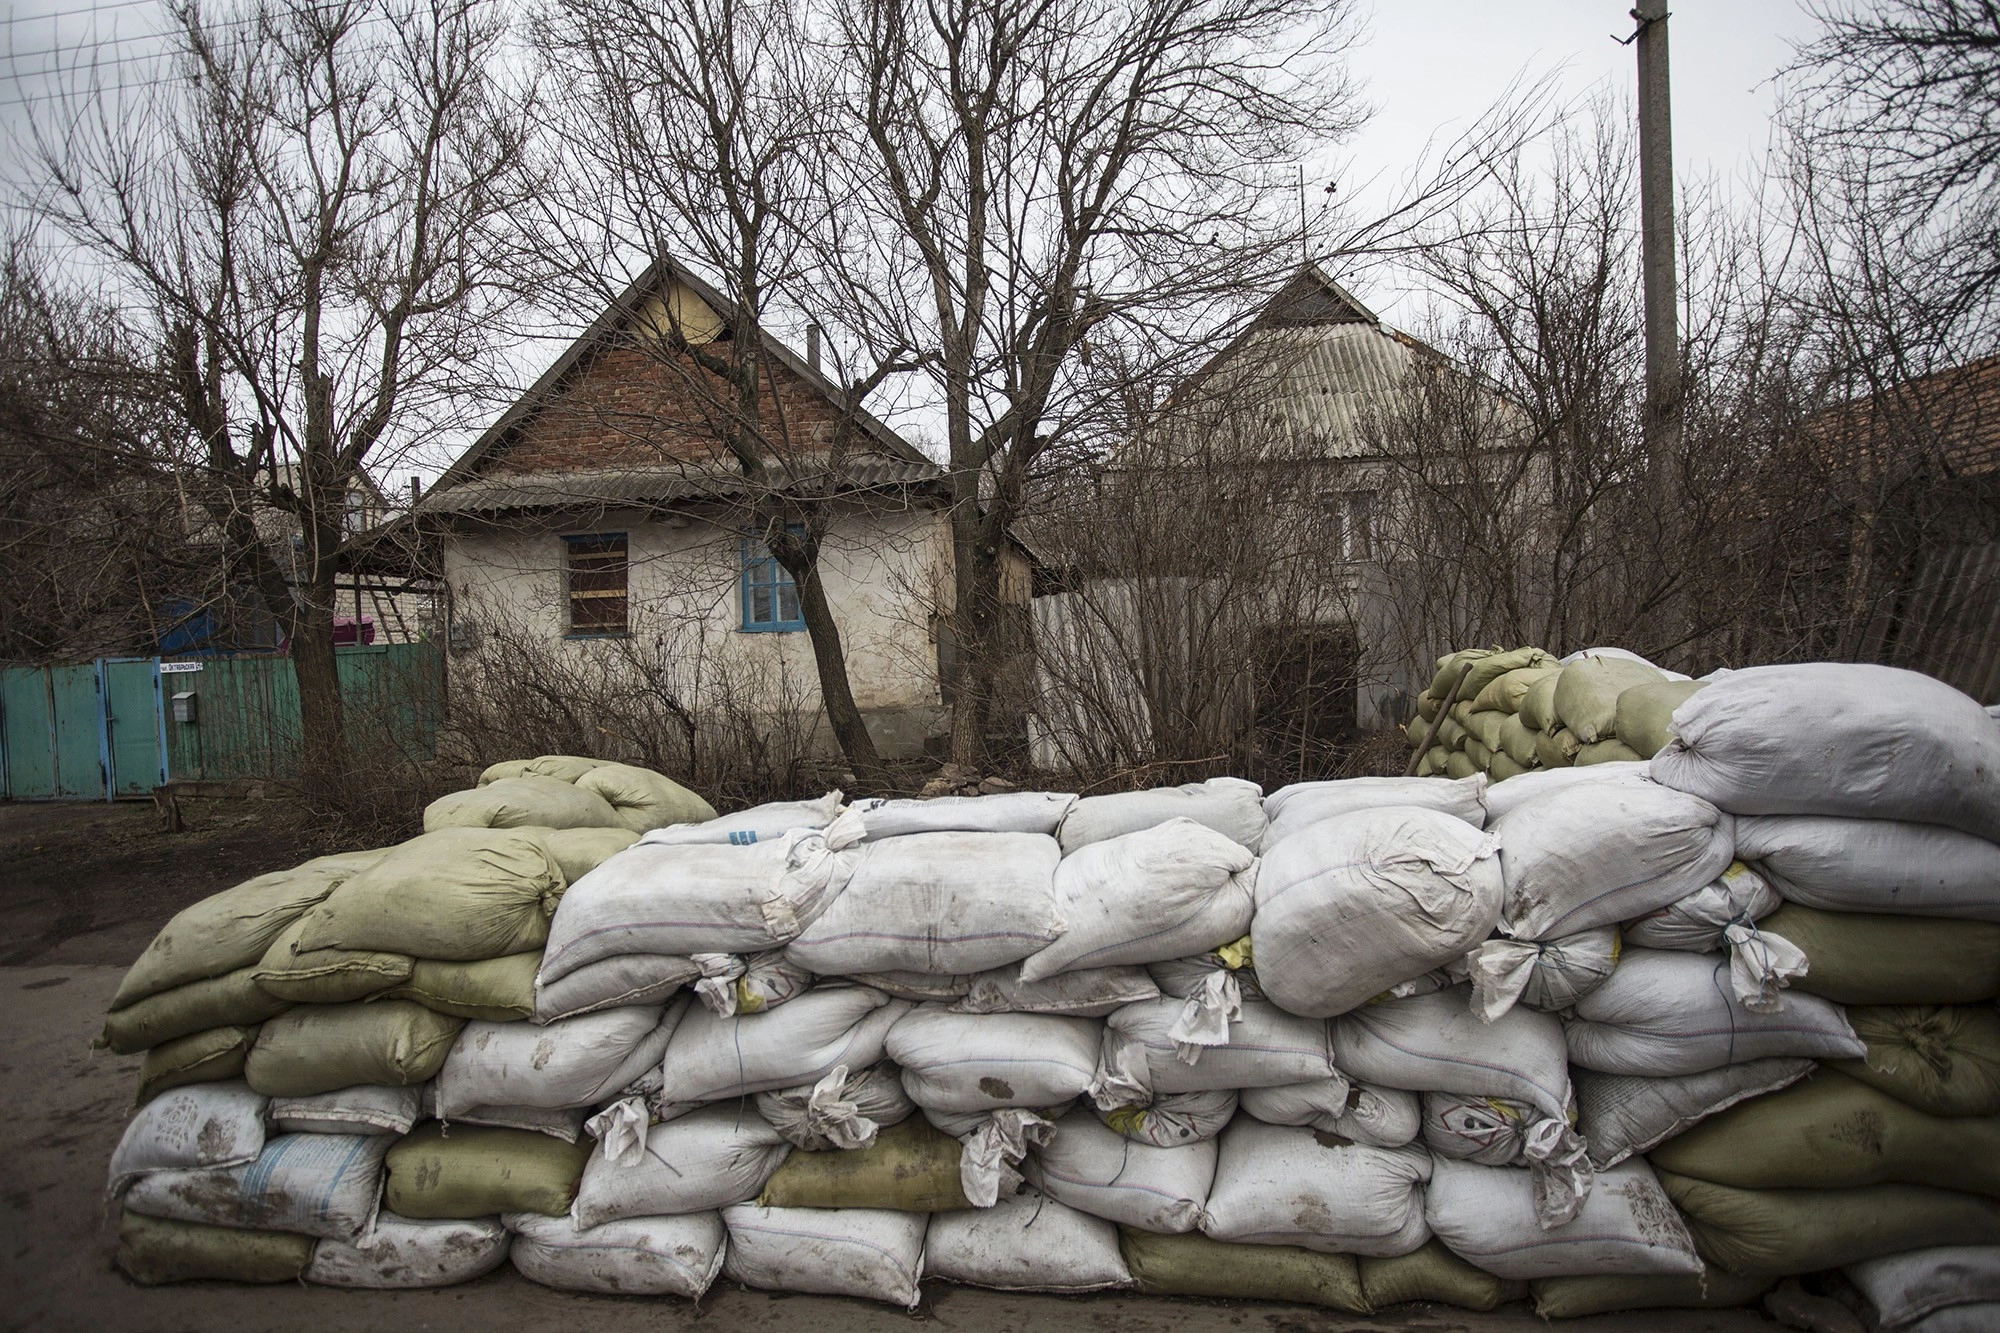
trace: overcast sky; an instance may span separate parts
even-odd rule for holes
[[[1575,100],[1601,88],[1629,105],[1634,85],[1635,52],[1612,37],[1631,33],[1630,0],[1357,0],[1369,9],[1365,40],[1351,55],[1374,115],[1344,153],[1349,178],[1341,181],[1342,196],[1359,201],[1383,194],[1434,135],[1446,139],[1475,119],[1517,78],[1556,72],[1561,95]],[[1687,0],[1671,12],[1675,166],[1682,177],[1713,172],[1732,185],[1755,168],[1768,141],[1775,99],[1772,77],[1816,26],[1797,0]],[[47,92],[54,68],[94,54],[107,80],[147,78],[161,20],[158,0],[17,0],[7,9],[0,64],[0,133],[19,134],[32,100]],[[1361,280],[1358,294],[1394,323],[1415,320],[1418,298],[1398,291],[1386,274]],[[17,160],[12,149],[0,148],[0,168]]]

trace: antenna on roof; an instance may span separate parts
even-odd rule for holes
[[[806,354],[809,367],[816,372],[820,369],[821,355],[821,328],[815,323],[808,326],[806,333]]]
[[[1310,263],[1309,238],[1309,221],[1306,198],[1306,187],[1304,165],[1302,161],[1298,165],[1298,192],[1301,226],[1301,256],[1302,264]]]

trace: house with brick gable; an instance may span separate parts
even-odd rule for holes
[[[853,694],[879,750],[889,758],[921,753],[927,738],[949,733],[939,662],[941,612],[948,604],[952,555],[942,469],[819,371],[815,346],[804,358],[761,328],[732,328],[728,300],[670,258],[650,266],[446,472],[417,508],[427,527],[439,533],[454,678],[478,674],[483,655],[525,647],[553,654],[552,668],[626,672],[697,719],[720,708],[813,732],[828,749],[814,656],[792,580],[765,547],[752,521],[760,498],[786,497],[830,515],[818,567],[844,647]],[[751,468],[725,446],[736,389],[714,369],[745,350],[749,339],[762,362],[758,427],[766,445]],[[1027,602],[1026,575],[1012,581]]]

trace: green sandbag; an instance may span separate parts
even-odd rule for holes
[[[1427,693],[1441,701],[1451,690],[1461,667],[1469,661],[1472,665],[1459,692],[1460,700],[1471,701],[1497,677],[1514,670],[1555,666],[1555,659],[1540,648],[1518,648],[1513,650],[1485,649],[1467,649],[1438,659],[1437,669]]]
[[[1441,776],[1445,774],[1449,759],[1449,752],[1442,748],[1434,746],[1426,752],[1418,767],[1417,776]]]
[[[1632,687],[1619,694],[1616,700],[1614,734],[1642,758],[1650,759],[1672,739],[1671,719],[1675,709],[1706,685],[1700,681],[1659,681]]]
[[[236,1078],[243,1073],[247,1057],[260,1029],[252,1026],[227,1026],[199,1032],[158,1044],[148,1050],[142,1062],[134,1106],[143,1105],[163,1091],[190,1084]]]
[[[533,1130],[484,1127],[456,1122],[448,1131],[438,1122],[430,1120],[403,1138],[387,1154],[384,1208],[399,1216],[409,1218],[470,1218],[517,1212],[556,1216],[568,1213],[593,1145],[587,1137],[575,1145]]]
[[[1464,1261],[1434,1238],[1412,1253],[1392,1258],[1360,1258],[1357,1265],[1361,1286],[1368,1306],[1378,1311],[1392,1305],[1415,1302],[1443,1303],[1477,1311],[1489,1311],[1502,1304],[1526,1298],[1530,1290],[1526,1282],[1498,1278]]]
[[[1427,694],[1419,694],[1417,701],[1417,715],[1420,720],[1425,723],[1435,719],[1441,706],[1441,701]]]
[[[1583,766],[1614,762],[1637,762],[1642,756],[1615,737],[1580,746],[1575,756],[1574,766]]]
[[[1506,753],[1497,753],[1492,758],[1488,771],[1493,780],[1500,781],[1527,773],[1531,768],[1517,763]]]
[[[1547,1320],[1631,1310],[1666,1308],[1730,1308],[1756,1302],[1775,1282],[1768,1276],[1743,1276],[1712,1270],[1696,1275],[1613,1275],[1567,1276],[1536,1280],[1532,1284],[1536,1313]]]
[[[547,940],[548,922],[567,883],[540,832],[529,829],[448,828],[426,834],[394,848],[378,864],[344,882],[306,915],[299,940],[301,950],[332,948],[385,951],[438,960],[474,961],[539,949]]]
[[[2000,1201],[1927,1186],[1893,1184],[1844,1189],[1744,1190],[1656,1170],[1659,1182],[1684,1218],[1702,1259],[1731,1273],[1782,1276],[1826,1270],[1889,1254],[1941,1245],[1989,1245],[2000,1243]]]
[[[1517,713],[1530,731],[1538,733],[1553,730],[1556,723],[1554,700],[1562,669],[1556,668],[1539,677],[1523,695]]]
[[[424,808],[423,825],[426,834],[449,828],[560,828],[621,826],[615,810],[601,796],[563,780],[526,774],[441,796]]]
[[[1484,771],[1464,751],[1452,751],[1448,756],[1444,769],[1445,776],[1455,779],[1467,778]]]
[[[253,972],[258,986],[271,995],[296,1003],[337,1004],[366,998],[409,979],[416,960],[406,954],[364,950],[320,949],[300,953],[296,947],[305,924],[302,917],[278,936]]]
[[[1466,736],[1462,746],[1463,752],[1477,770],[1484,771],[1490,769],[1494,756],[1493,751],[1473,736]]]
[[[258,1231],[147,1217],[128,1211],[121,1217],[115,1262],[137,1284],[149,1286],[185,1281],[210,1280],[254,1284],[274,1284],[300,1280],[318,1242],[313,1237],[287,1233]]]
[[[1489,751],[1500,749],[1502,745],[1502,731],[1509,714],[1487,711],[1476,711],[1469,715],[1465,730]]]
[[[1474,710],[1490,710],[1508,714],[1518,713],[1528,692],[1541,681],[1557,676],[1562,669],[1557,666],[1550,666],[1516,669],[1496,677],[1485,686],[1474,699]]]
[[[244,968],[218,977],[192,982],[149,996],[125,1008],[111,1011],[92,1047],[131,1055],[168,1041],[213,1028],[254,1025],[287,1010],[291,1002],[268,995],[256,985],[253,968]]]
[[[1888,1094],[1824,1068],[1786,1088],[1740,1102],[1650,1150],[1654,1166],[1697,1179],[1749,1189],[1830,1189],[1894,1183],[1928,1185],[2000,1197],[2000,1118],[1946,1118],[1929,1115],[1901,1103]]]
[[[541,952],[530,952],[470,963],[418,960],[408,981],[386,992],[381,998],[410,1000],[445,1015],[492,1021],[526,1020],[535,1013],[535,977],[541,963]]]
[[[125,975],[110,1007],[117,1010],[174,987],[218,976],[257,964],[277,935],[349,877],[383,859],[387,852],[378,850],[318,858],[299,867],[259,876],[192,905],[173,916]]]
[[[1862,1059],[1829,1062],[1830,1066],[1917,1109],[1933,1115],[1951,1117],[2000,1115],[2000,1013],[1990,1006],[1925,1006],[1853,1007],[1846,1016],[1868,1048]]]
[[[620,825],[639,833],[674,824],[707,822],[718,816],[713,806],[699,795],[659,773],[632,765],[609,763],[596,766],[576,779],[576,788],[600,795],[615,810]]]
[[[1564,726],[1586,745],[1615,735],[1617,700],[1624,691],[1637,686],[1662,682],[1667,678],[1655,667],[1626,658],[1586,658],[1565,668],[1554,693],[1554,709]]]
[[[549,831],[543,839],[562,872],[567,883],[572,884],[607,859],[635,843],[640,835],[626,828],[576,828]]]
[[[1146,1294],[1292,1302],[1317,1305],[1352,1314],[1370,1314],[1352,1256],[1320,1253],[1290,1246],[1223,1243],[1199,1234],[1157,1234],[1121,1226],[1120,1241],[1124,1259],[1138,1289]]]
[[[1790,902],[1758,923],[1761,931],[1781,936],[1805,952],[1810,966],[1805,976],[1792,980],[1791,988],[1849,1005],[1925,1005],[1974,1004],[2000,995],[2000,923],[1864,913],[1830,912]]]
[[[251,1089],[267,1096],[307,1097],[361,1085],[406,1086],[422,1083],[437,1073],[465,1021],[405,999],[296,1007],[264,1025],[242,1069]]]
[[[1582,746],[1566,728],[1560,728],[1552,733],[1538,733],[1536,737],[1536,752],[1543,768],[1572,767]]]
[[[560,755],[545,755],[533,759],[502,761],[489,766],[479,775],[477,786],[486,786],[501,779],[531,775],[547,777],[572,784],[586,772],[606,761],[583,757]]]
[[[1499,729],[1499,744],[1497,748],[1521,768],[1533,767],[1538,763],[1536,745],[1537,733],[1529,728],[1518,714],[1506,714]]]
[[[1454,718],[1446,717],[1439,727],[1435,743],[1449,751],[1458,748],[1468,736],[1466,728]]]
[[[879,1131],[875,1144],[869,1148],[839,1151],[793,1152],[769,1179],[757,1201],[760,1206],[792,1208],[864,1208],[916,1212],[953,1211],[971,1208],[960,1183],[961,1144],[918,1115]]]

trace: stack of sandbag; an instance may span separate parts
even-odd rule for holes
[[[1419,696],[1417,715],[1405,728],[1413,746],[1423,746],[1417,773],[1462,777],[1482,771],[1498,781],[1535,771],[1647,760],[1667,742],[1673,710],[1705,684],[1661,669],[1622,649],[1594,648],[1557,660],[1537,648],[1507,651],[1475,649],[1442,656],[1429,687]],[[1465,678],[1449,710],[1443,707],[1462,673]]]
[[[207,1064],[136,1119],[112,1175],[127,1204],[124,1265],[144,1281],[212,1275],[388,1286],[454,1281],[501,1262],[553,1288],[699,1298],[718,1276],[766,1290],[843,1294],[911,1308],[926,1277],[1009,1290],[1103,1290],[1301,1300],[1359,1313],[1417,1299],[1485,1309],[1532,1294],[1545,1315],[1749,1302],[1784,1274],[1932,1248],[1999,1244],[1981,1170],[2000,1103],[2000,918],[1980,909],[1926,919],[1908,905],[1966,902],[1966,832],[1866,802],[1820,814],[1943,856],[1873,881],[1880,902],[1854,903],[1856,874],[1746,836],[1762,822],[1806,816],[1756,810],[1721,783],[1691,791],[1626,762],[1531,772],[1301,783],[1270,794],[1235,778],[1085,798],[1041,791],[943,800],[793,801],[651,831],[591,863],[552,848],[604,830],[442,829],[402,848],[308,867],[210,913],[229,948],[197,967],[165,965],[203,926],[165,932],[106,1026],[136,1027],[145,1001],[258,964],[282,936],[319,977],[393,976],[398,956],[435,965],[417,992],[406,977],[354,998],[308,997],[248,1025],[311,1022],[267,1057]],[[552,893],[503,882],[497,843],[440,860],[446,836],[537,843],[562,877]],[[1957,1290],[1962,1260],[1912,1261],[1876,1285],[1899,1311]],[[341,1013],[441,1019],[378,1052]],[[446,972],[510,968],[505,1003]],[[1897,746],[1834,732],[1824,743],[1905,763]],[[278,905],[257,946],[228,934],[256,916],[261,893]],[[1919,760],[1980,780],[1978,747]],[[1928,808],[1969,819],[1978,807],[1931,790]],[[1742,673],[1720,676],[1681,710],[1725,695]],[[1487,685],[1545,663],[1490,663]],[[1885,732],[1921,738],[1927,722],[1906,716]]]
[[[1706,800],[1735,816],[1737,857],[1767,887],[1732,929],[1750,947],[1775,946],[1792,972],[1775,1017],[1803,1030],[1824,1010],[1843,1005],[1856,1040],[1778,1090],[1751,1089],[1650,1150],[1710,1263],[1735,1273],[1790,1274],[1849,1264],[1898,1292],[1941,1282],[1931,1248],[2000,1243],[2000,1179],[1992,1172],[2000,1125],[2000,873],[2000,733],[1976,702],[1927,676],[1881,666],[1818,664],[1753,668],[1719,675],[1672,714],[1672,738],[1649,765],[1655,781]]]
[[[593,1107],[657,1072],[664,1046],[687,1002],[665,1000],[538,1027],[535,982],[552,917],[567,886],[637,839],[632,828],[444,825],[397,847],[314,860],[294,870],[261,876],[183,910],[155,939],[124,979],[97,1045],[144,1056],[136,1114],[113,1161],[111,1190],[123,1203],[121,1263],[142,1282],[213,1276],[368,1286],[425,1286],[465,1280],[503,1261],[508,1247],[501,1211],[566,1212],[588,1150],[581,1123]]]

